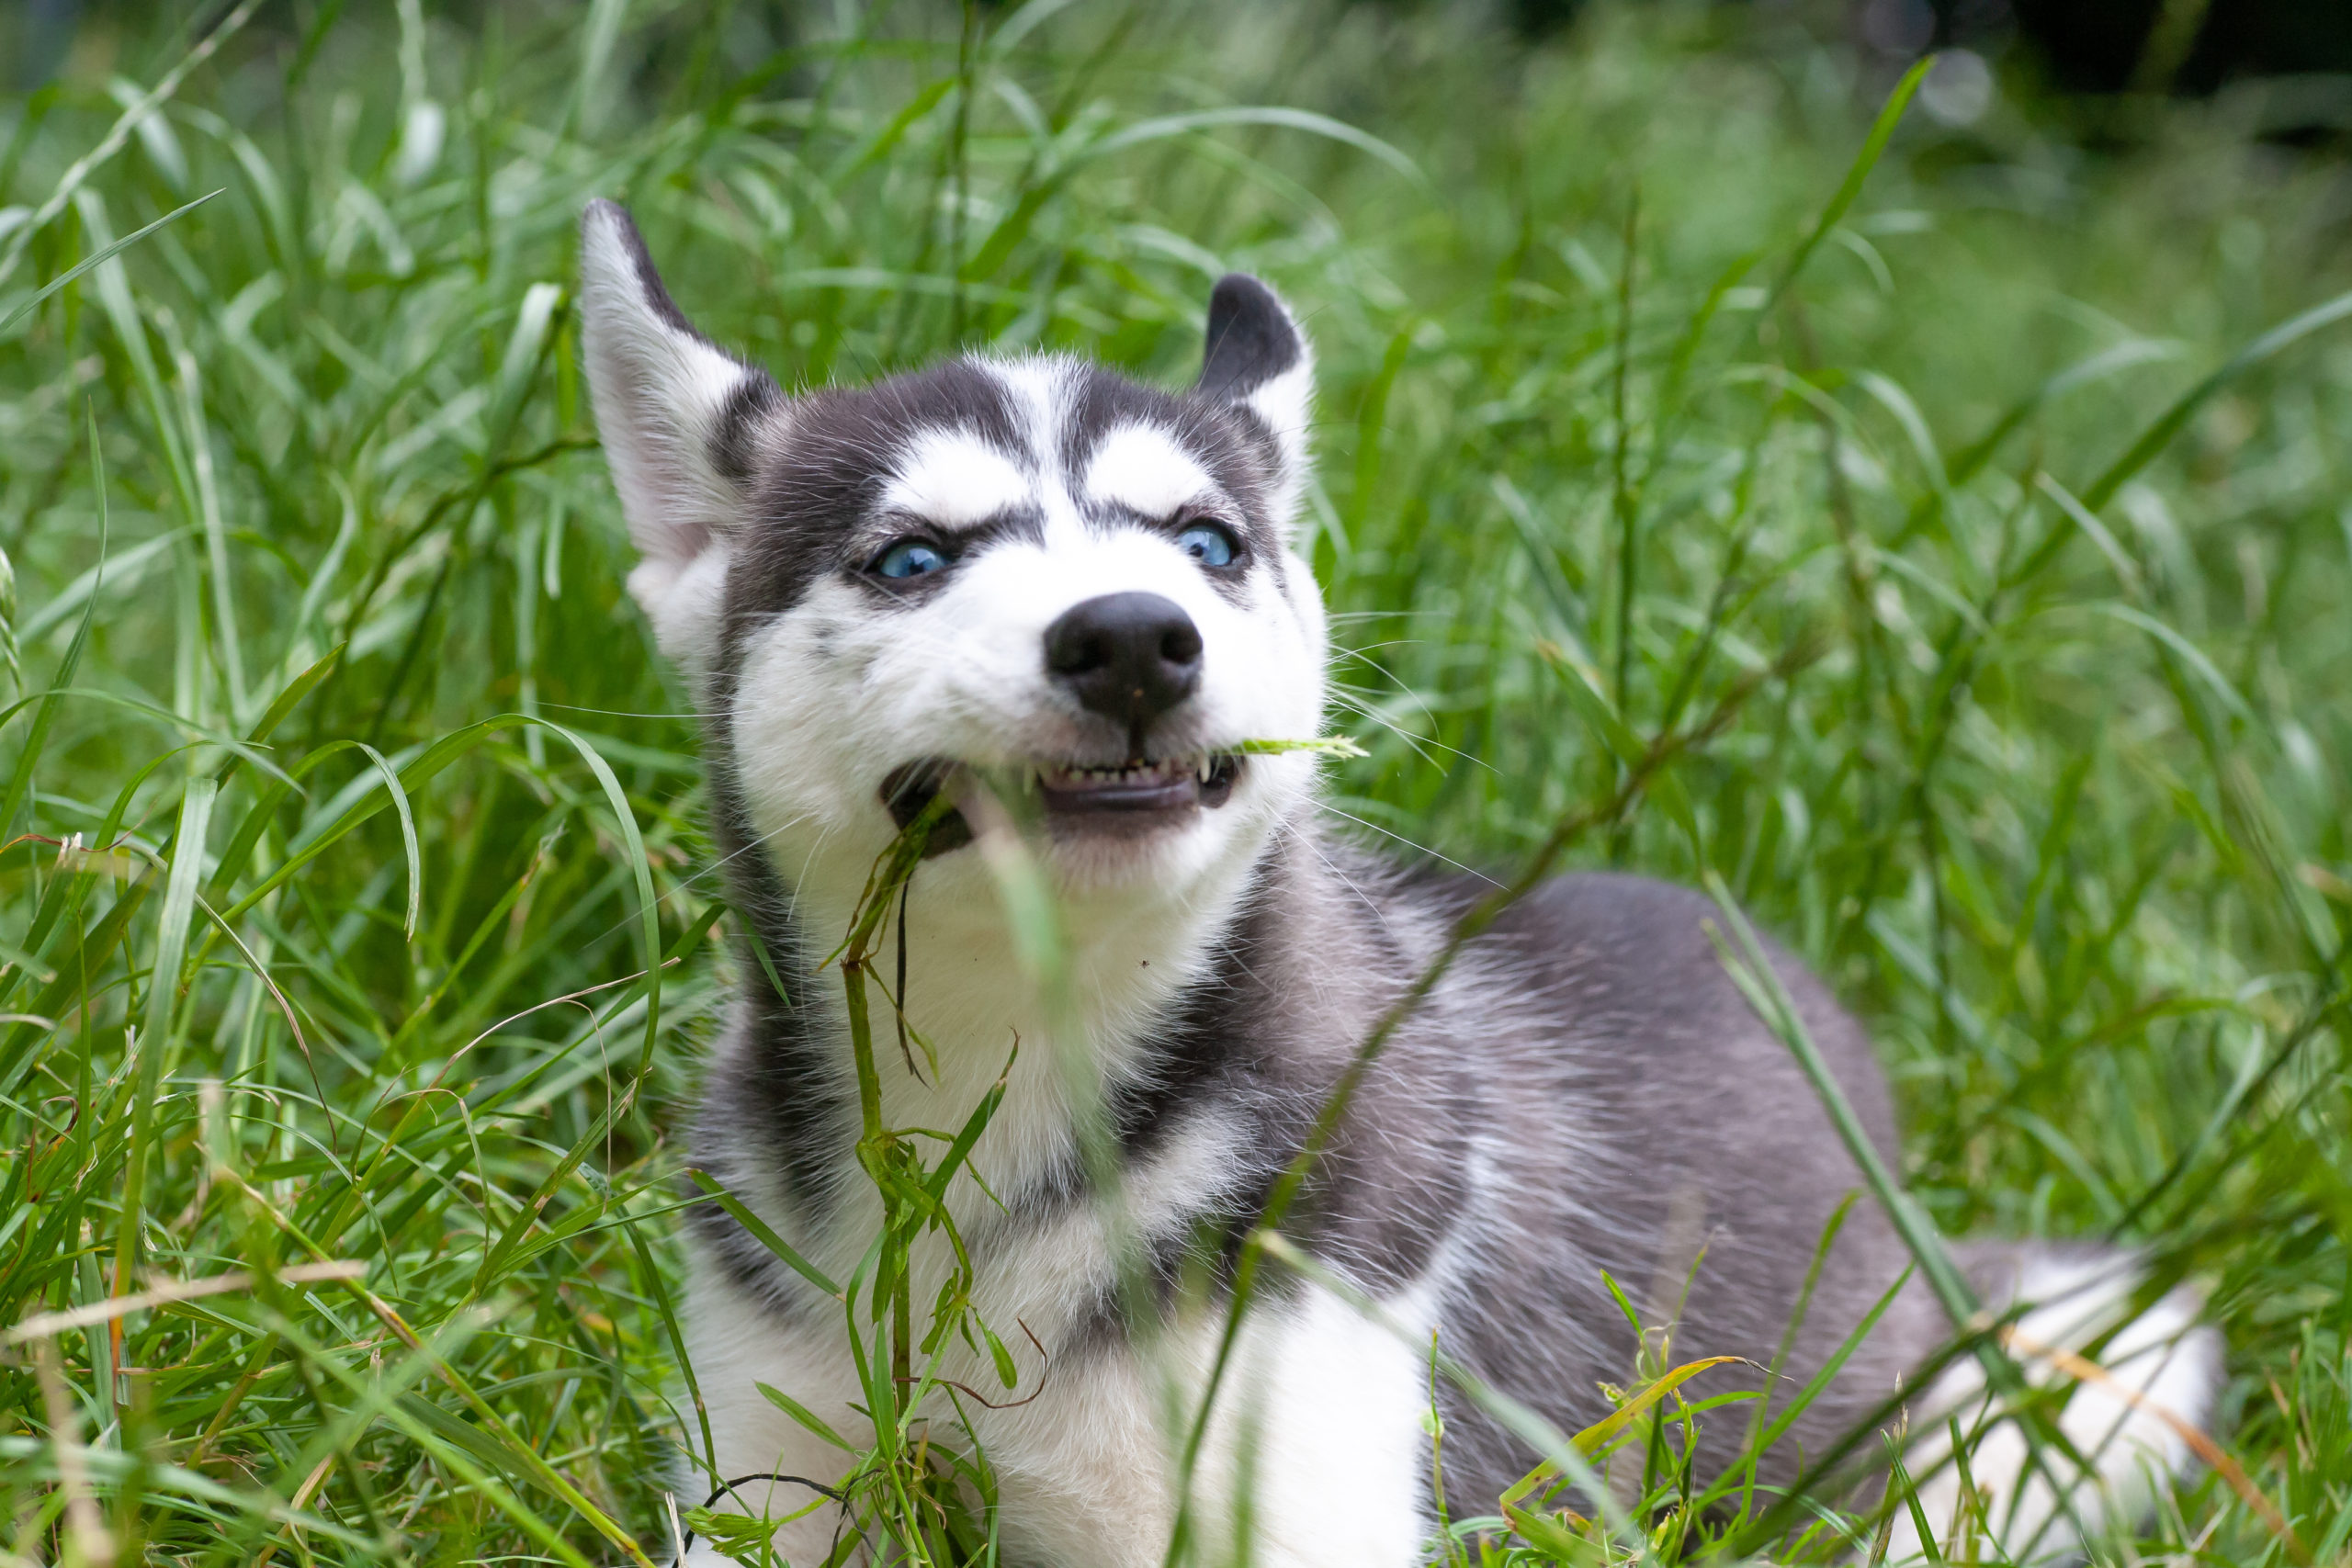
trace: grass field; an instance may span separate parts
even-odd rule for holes
[[[1073,346],[1171,380],[1190,373],[1208,283],[1228,266],[1261,272],[1300,306],[1323,362],[1313,548],[1346,650],[1333,808],[1409,844],[1504,869],[1614,789],[1650,738],[1731,714],[1566,857],[1724,883],[1871,1021],[1905,1100],[1911,1186],[1944,1229],[2122,1235],[2206,1288],[2232,1348],[2220,1437],[2243,1473],[2192,1484],[2118,1559],[2240,1564],[2352,1562],[2352,1108],[2344,1055],[2352,909],[2352,169],[2263,141],[2260,94],[2101,116],[2010,101],[1961,130],[1911,107],[1871,167],[1859,162],[1894,78],[1816,40],[1792,8],[1604,10],[1539,51],[1434,6],[854,5],[788,34],[767,6],[494,4],[464,27],[420,6],[240,4],[207,36],[93,16],[55,86],[0,101],[0,1325],[65,1313],[9,1337],[0,1366],[0,1542],[17,1562],[666,1562],[665,1483],[694,1427],[673,1354],[679,1113],[732,968],[699,817],[695,733],[621,588],[627,545],[587,416],[567,290],[582,204],[624,197],[700,324],[797,382],[861,378],[966,344]],[[1744,1544],[1735,1523],[1688,1521],[1605,1551],[1694,1562]],[[1487,1560],[1558,1561],[1497,1526]],[[1827,1529],[1775,1554],[1835,1556]]]

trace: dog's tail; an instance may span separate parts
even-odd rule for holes
[[[1904,1460],[1916,1485],[1917,1511],[1898,1502],[1886,1562],[1927,1561],[1919,1532],[1924,1522],[1942,1561],[1974,1561],[1971,1542],[1998,1548],[1998,1560],[2030,1562],[2079,1556],[2084,1533],[2096,1539],[2109,1524],[2130,1525],[2146,1517],[2162,1485],[2191,1469],[2222,1382],[2223,1345],[2218,1331],[2199,1322],[2202,1298],[2185,1285],[2135,1312],[2143,1269],[2137,1255],[2120,1248],[2037,1243],[1972,1243],[1958,1248],[1958,1258],[1988,1310],[2000,1314],[2023,1306],[2005,1341],[2032,1389],[2057,1391],[2057,1399],[2043,1402],[2078,1459],[2046,1442],[2036,1446],[1988,1390],[1983,1367],[1973,1359],[1950,1366],[1910,1410],[1916,1441]]]

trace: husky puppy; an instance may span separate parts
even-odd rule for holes
[[[853,1156],[860,1113],[839,976],[817,967],[842,939],[880,851],[937,791],[956,800],[876,958],[937,1064],[877,1049],[885,1125],[957,1129],[1013,1058],[1002,1102],[949,1195],[976,1268],[978,1309],[1022,1354],[1023,1404],[966,1410],[998,1479],[1005,1560],[1039,1568],[1125,1568],[1161,1562],[1177,1509],[1171,1418],[1200,1393],[1222,1318],[1172,1284],[1250,1224],[1360,1042],[1434,954],[1481,885],[1389,866],[1322,825],[1312,755],[1242,753],[1241,741],[1315,737],[1325,714],[1326,615],[1294,532],[1308,457],[1311,352],[1294,317],[1262,282],[1230,275],[1214,288],[1198,382],[1171,394],[1069,356],[964,357],[866,387],[792,393],[698,333],[671,299],[625,211],[597,201],[583,219],[580,300],[596,419],[639,562],[628,585],[706,716],[711,811],[731,901],[782,980],[746,988],[710,1061],[692,1157],[821,1270],[846,1279],[874,1237],[880,1204]],[[1713,907],[1695,893],[1631,876],[1582,874],[1546,883],[1475,942],[1392,1035],[1285,1228],[1301,1247],[1380,1306],[1384,1322],[1293,1276],[1250,1311],[1193,1485],[1204,1561],[1368,1568],[1419,1562],[1432,1529],[1430,1341],[1566,1432],[1600,1419],[1643,1349],[1611,1280],[1678,1359],[1731,1355],[1691,1395],[1758,1387],[1779,1357],[1772,1409],[1787,1410],[1911,1261],[1874,1202],[1854,1203],[1806,1292],[1819,1242],[1860,1177],[1810,1084],[1728,979],[1703,928]],[[2020,1344],[2093,1346],[2115,1377],[2080,1389],[2062,1423],[2097,1473],[2070,1479],[2075,1520],[2132,1511],[2190,1456],[2166,1415],[2203,1422],[2220,1375],[2220,1342],[2180,1292],[2132,1317],[2136,1273],[2128,1256],[2019,1247],[1962,1253],[1987,1300],[2041,1302]],[[842,1311],[714,1205],[695,1210],[687,1341],[721,1472],[838,1479],[847,1461],[758,1393],[769,1383],[854,1438],[863,1429]],[[1774,1487],[1894,1394],[1953,1327],[1914,1280],[1772,1450],[1757,1480]],[[1021,779],[1043,817],[1042,863],[1069,933],[1067,997],[1050,1018],[1024,968],[990,868],[978,775]],[[1773,953],[1782,982],[1885,1160],[1897,1158],[1890,1095],[1861,1030],[1793,959]],[[1486,1513],[1537,1453],[1442,1386],[1443,1488],[1456,1516]],[[2018,1543],[2047,1532],[2058,1500],[2012,1435],[1981,1445],[1971,1472]],[[1915,1432],[1983,1404],[1973,1370],[1949,1371],[1911,1413]],[[1753,1404],[1702,1417],[1701,1483],[1744,1443]],[[842,1523],[830,1505],[776,1532],[791,1562],[821,1562]],[[785,1515],[812,1495],[748,1486],[723,1506]],[[1121,1237],[1142,1248],[1162,1296],[1122,1291]],[[985,1359],[955,1351],[946,1374],[991,1388]],[[1950,1473],[1922,1489],[1940,1514],[1958,1499]],[[1080,1134],[1107,1128],[1116,1182]]]

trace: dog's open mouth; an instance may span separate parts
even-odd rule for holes
[[[1182,758],[1135,761],[1103,767],[1038,763],[1014,774],[1051,824],[1113,829],[1149,826],[1197,808],[1216,809],[1228,803],[1244,760],[1232,753],[1208,753]],[[900,765],[887,777],[878,793],[901,829],[911,823],[950,781],[961,765],[937,758]],[[950,813],[934,827],[925,851],[926,858],[960,847],[972,840],[970,827],[959,811]]]

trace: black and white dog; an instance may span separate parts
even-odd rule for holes
[[[968,1413],[998,1479],[1008,1562],[1101,1568],[1159,1562],[1176,1510],[1170,1416],[1199,1390],[1221,1322],[1214,1309],[1131,1310],[1114,1239],[1137,1237],[1163,1277],[1255,1214],[1353,1050],[1442,942],[1476,887],[1383,864],[1320,825],[1313,756],[1239,754],[1242,740],[1314,737],[1325,714],[1326,623],[1317,584],[1291,545],[1308,452],[1311,355],[1293,316],[1261,282],[1232,275],[1214,288],[1198,383],[1170,395],[1071,357],[963,358],[865,388],[792,394],[698,333],[671,299],[625,211],[600,201],[584,217],[580,300],[597,422],[640,562],[628,585],[706,716],[712,814],[731,897],[784,983],[747,988],[711,1061],[693,1156],[793,1246],[841,1279],[868,1249],[880,1204],[852,1155],[860,1116],[839,985],[811,971],[842,940],[878,854],[925,795],[1012,774],[1042,802],[1046,869],[1070,935],[1068,995],[1051,1020],[1025,972],[974,823],[950,818],[876,967],[891,974],[904,931],[908,1020],[937,1051],[937,1074],[880,1051],[886,1125],[958,1128],[1023,1040],[1001,1105],[952,1197],[990,1323],[1025,1325],[1047,1352],[1034,1401]],[[1544,885],[1476,942],[1392,1037],[1289,1226],[1303,1247],[1385,1309],[1385,1324],[1296,1279],[1252,1310],[1194,1487],[1205,1562],[1399,1568],[1422,1559],[1431,1528],[1429,1339],[1567,1431],[1601,1417],[1640,1348],[1603,1271],[1671,1334],[1676,1356],[1736,1355],[1702,1392],[1757,1386],[1789,1330],[1826,1224],[1860,1178],[1811,1086],[1724,975],[1698,895],[1634,877],[1578,874]],[[2033,1302],[2019,1345],[2095,1346],[2114,1378],[2083,1385],[2062,1424],[2096,1468],[2068,1499],[2078,1520],[2135,1510],[2190,1453],[2172,1421],[2203,1422],[2221,1375],[2221,1344],[2180,1292],[2128,1322],[2136,1273],[2125,1255],[2013,1246],[1962,1253],[1988,1300]],[[694,1229],[689,1341],[722,1472],[838,1477],[844,1461],[755,1389],[771,1383],[848,1434],[860,1428],[842,1313],[716,1207]],[[1893,1393],[1952,1326],[1915,1280],[1773,1450],[1758,1479],[1772,1486]],[[1909,1263],[1883,1214],[1864,1199],[1828,1252],[1772,1395],[1785,1408]],[[1890,1097],[1861,1030],[1794,961],[1775,953],[1783,982],[1881,1151],[1896,1156]],[[1456,1512],[1485,1512],[1536,1454],[1442,1388],[1444,1483]],[[1971,1475],[2016,1541],[2041,1532],[2059,1501],[2007,1427],[1975,1447]],[[1983,1401],[1975,1373],[1949,1372],[1918,1400],[1915,1431]],[[1702,1430],[1701,1473],[1740,1448],[1755,1406],[1729,1405]],[[824,1509],[777,1534],[791,1562],[821,1562],[840,1522]],[[1080,1126],[1108,1127],[1121,1174],[1116,1209],[1081,1145]],[[1950,1471],[1924,1489],[1942,1518],[1960,1501]]]

